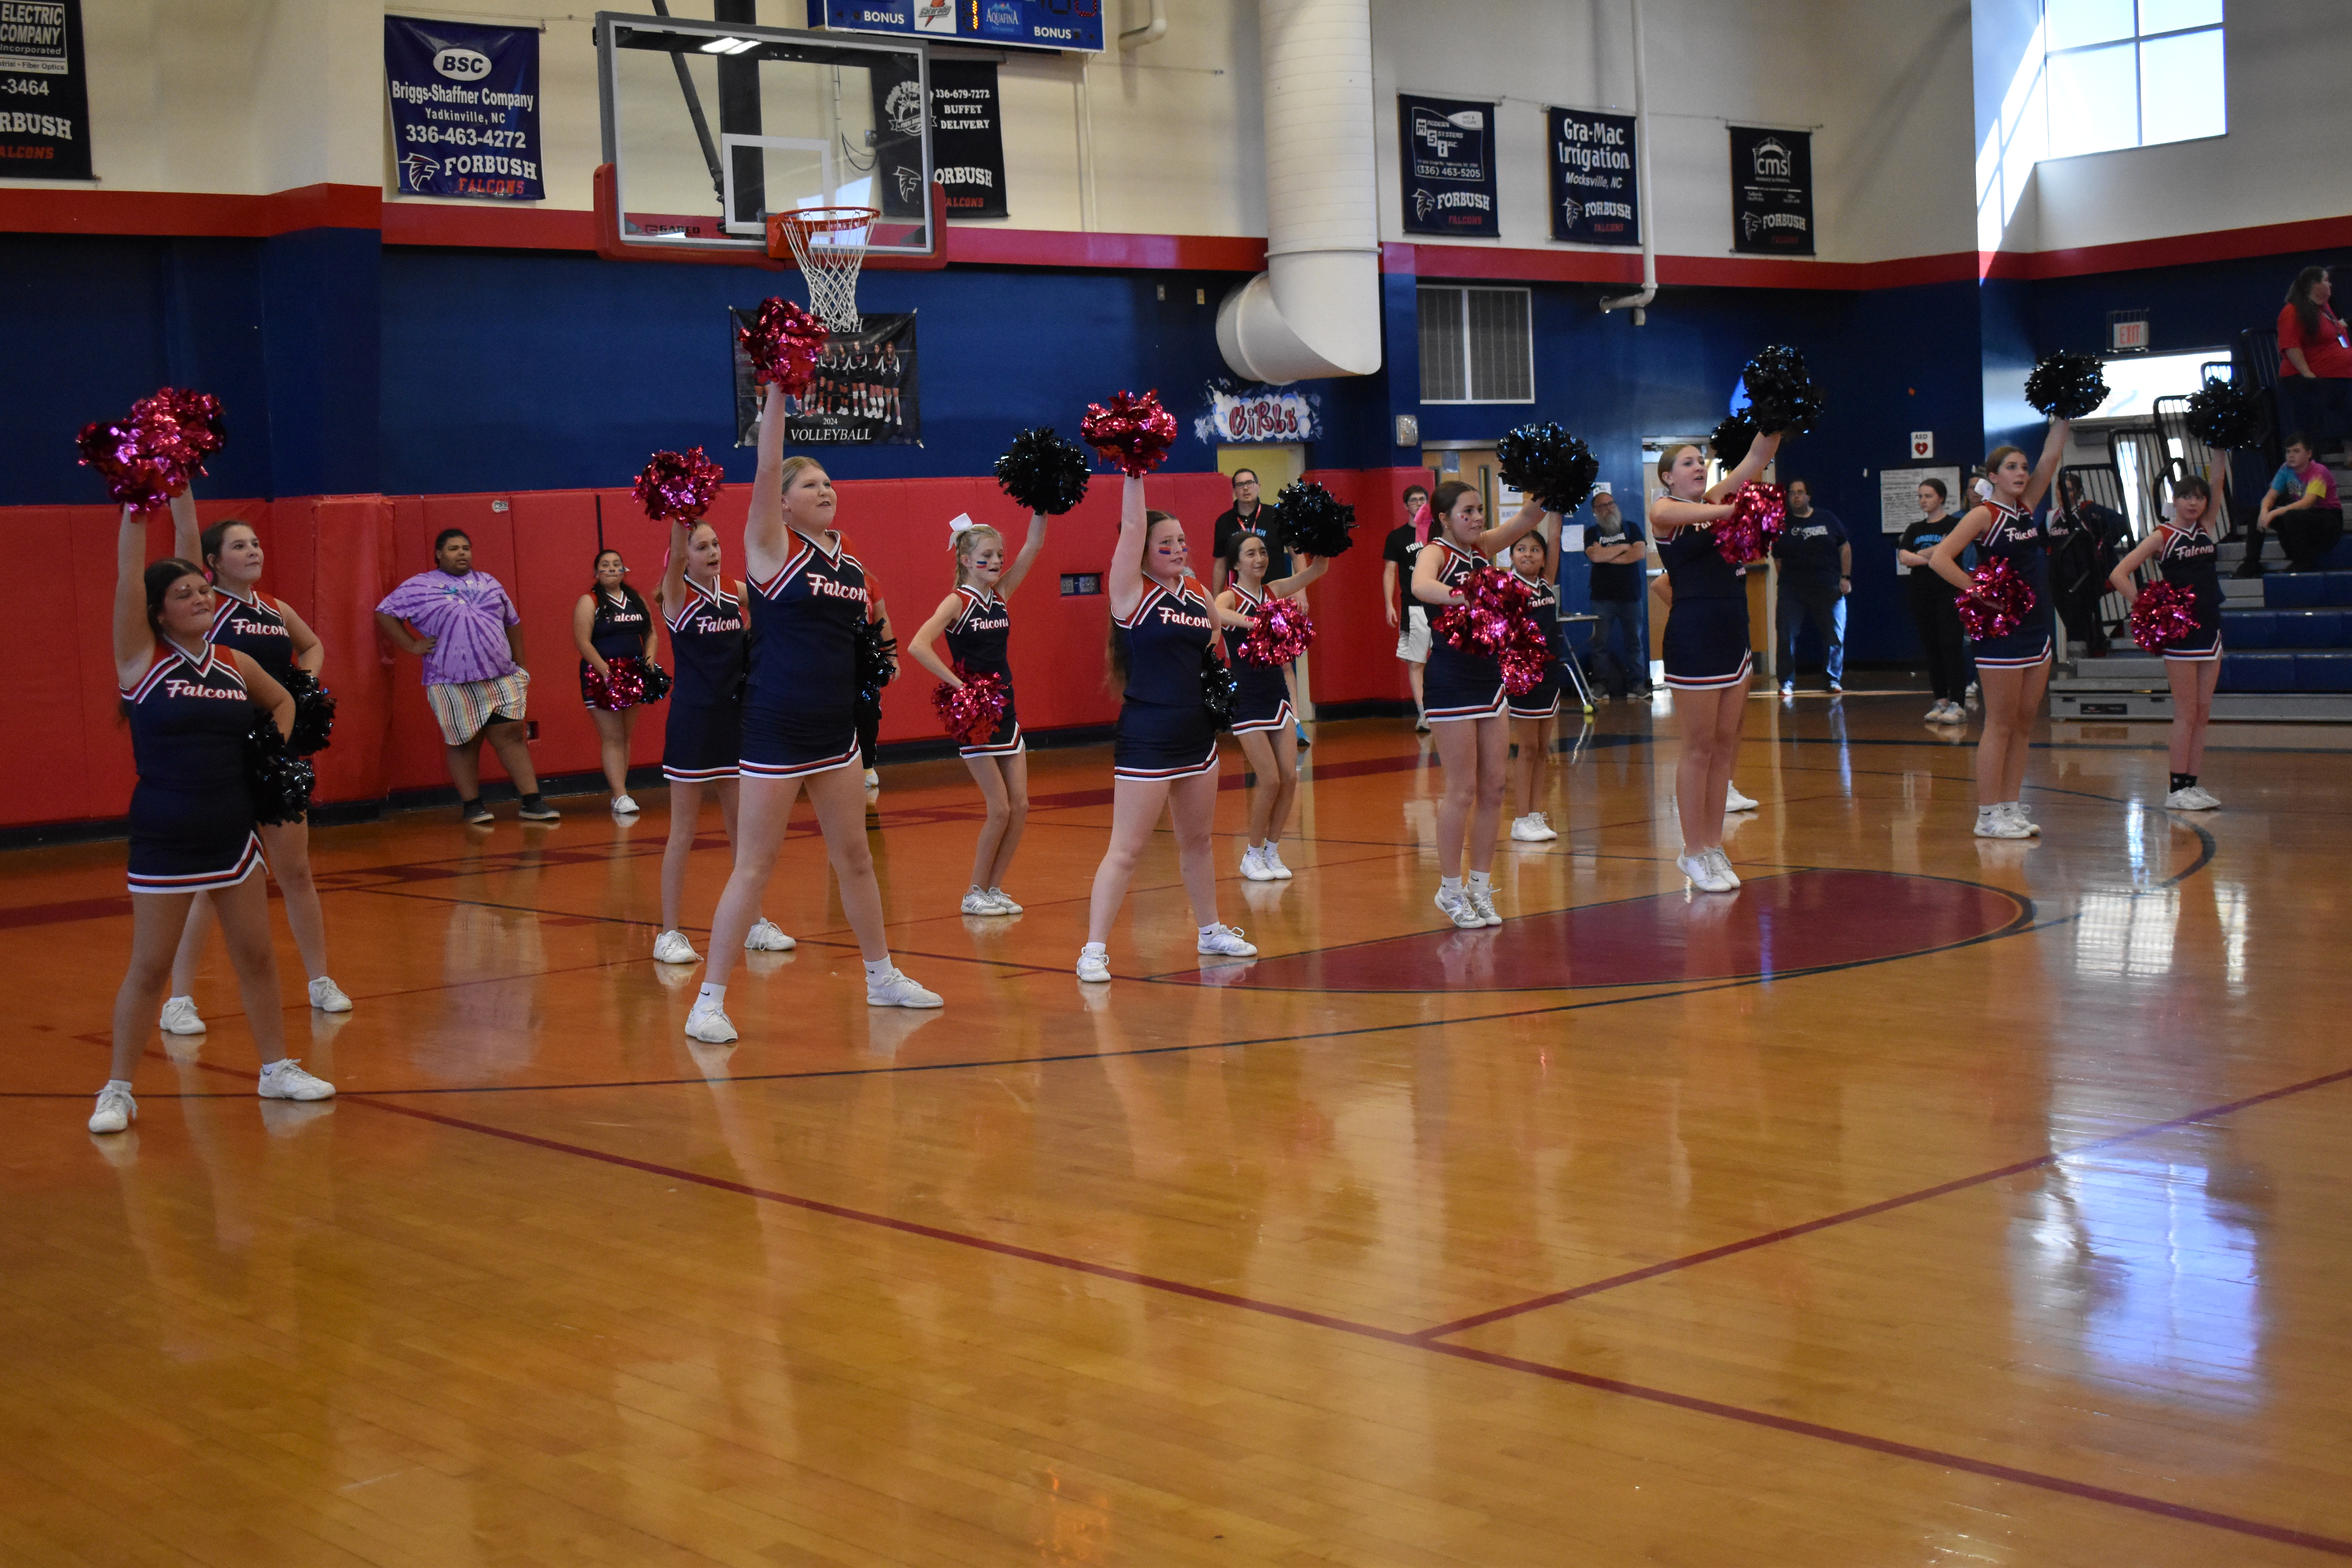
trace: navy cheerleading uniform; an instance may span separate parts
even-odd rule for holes
[[[795,779],[857,763],[856,708],[856,627],[867,618],[869,590],[863,565],[838,544],[823,545],[793,530],[793,552],[771,578],[750,584],[750,672],[742,709],[741,775],[757,779]]]
[[[1247,628],[1223,628],[1228,664],[1235,678],[1236,688],[1232,731],[1235,735],[1286,729],[1296,722],[1284,668],[1254,663],[1242,656],[1241,649],[1249,634]],[[1268,602],[1265,595],[1253,595],[1236,580],[1228,582],[1241,612],[1254,616]]]
[[[1145,592],[1133,614],[1113,624],[1128,672],[1115,738],[1114,776],[1145,782],[1177,780],[1212,773],[1218,763],[1215,727],[1202,701],[1202,664],[1213,644],[1214,616],[1209,596],[1197,581],[1187,577],[1174,592],[1147,577]]]
[[[598,589],[590,640],[598,656],[608,662],[622,658],[643,659],[646,656],[646,640],[652,625],[651,613],[643,601],[635,595],[625,595],[618,600]],[[593,709],[604,707],[593,696],[593,666],[584,658],[580,661],[579,671],[583,705]]]
[[[1499,659],[1460,650],[1441,635],[1435,635],[1435,620],[1444,607],[1430,605],[1433,634],[1423,680],[1424,715],[1429,723],[1504,717],[1507,708]],[[1437,582],[1457,591],[1481,566],[1481,562],[1443,537],[1433,537],[1424,548],[1442,552]]]
[[[254,805],[246,772],[246,737],[259,715],[229,652],[207,645],[200,660],[167,642],[159,643],[151,668],[135,687],[123,690],[138,780],[130,806],[129,889],[136,894],[213,891],[240,883],[263,862]]]
[[[960,584],[956,591],[964,602],[945,629],[944,638],[954,668],[966,680],[980,675],[995,675],[1003,680],[1006,702],[996,728],[980,744],[959,747],[959,754],[966,759],[1017,755],[1025,749],[1017,717],[1008,649],[1010,631],[1009,605],[996,595]]]
[[[1971,640],[1971,654],[1979,668],[2030,668],[2050,661],[2053,652],[2048,537],[2041,521],[1993,500],[1983,501],[1993,521],[1975,541],[1980,563],[1994,560],[2006,560],[2032,590],[2032,603],[2014,630],[2000,637]]]
[[[257,592],[249,601],[215,584],[218,604],[205,640],[215,647],[245,653],[268,674],[290,689],[295,683],[296,660],[289,628],[278,606]]]
[[[664,741],[662,773],[668,781],[699,783],[738,778],[741,744],[742,686],[747,658],[747,625],[740,602],[725,592],[723,582],[715,589],[704,589],[689,577],[685,580],[686,604],[677,616],[667,618],[675,669]]]
[[[1674,595],[1663,640],[1664,676],[1669,688],[1694,690],[1730,689],[1748,679],[1753,670],[1744,566],[1724,559],[1711,529],[1687,524],[1660,541],[1659,549]]]
[[[1529,578],[1513,569],[1515,576],[1530,589],[1529,613],[1542,633],[1545,647],[1553,653],[1541,682],[1526,692],[1507,696],[1508,714],[1515,719],[1541,720],[1556,715],[1560,694],[1559,596],[1556,584],[1549,580]]]
[[[2218,541],[2201,526],[2191,531],[2168,523],[2160,525],[2163,538],[2157,555],[2163,581],[2191,591],[2197,626],[2187,638],[2162,650],[2164,658],[2198,662],[2218,660],[2222,653],[2221,615],[2223,598],[2217,570]]]

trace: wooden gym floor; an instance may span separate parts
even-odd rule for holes
[[[1013,921],[960,917],[976,797],[955,762],[887,769],[877,848],[900,962],[949,1001],[942,1014],[869,1013],[812,828],[789,843],[767,909],[803,945],[736,976],[736,1048],[690,1048],[679,1032],[697,979],[649,962],[664,805],[628,826],[579,798],[557,829],[468,831],[436,812],[317,836],[344,1021],[288,1009],[297,1050],[344,1090],[331,1105],[262,1104],[223,961],[200,992],[211,1035],[150,1052],[134,1135],[94,1141],[83,1130],[127,936],[119,844],[11,855],[0,918],[11,1017],[0,1089],[0,1563],[257,1564],[2290,1564],[2352,1555],[2352,1031],[2346,1026],[2352,734],[2223,726],[2204,774],[2227,808],[2204,819],[2163,815],[2162,726],[2068,729],[2032,759],[2038,844],[1973,840],[1969,749],[1921,727],[1909,694],[1754,702],[1737,781],[1764,805],[1728,841],[1748,885],[1737,899],[1690,897],[1675,872],[1667,713],[1611,705],[1543,784],[1561,839],[1499,852],[1500,930],[1458,934],[1431,907],[1436,765],[1399,721],[1325,725],[1286,856],[1297,880],[1221,888],[1264,959],[1203,973],[1163,837],[1113,948],[1116,984],[1083,992],[1070,973],[1109,809],[1102,748],[1038,753]],[[706,921],[727,858],[711,813],[689,905]],[[1244,820],[1232,752],[1220,826]]]

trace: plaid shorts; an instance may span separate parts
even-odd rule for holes
[[[453,746],[468,744],[493,720],[522,721],[526,716],[529,672],[519,668],[504,676],[480,681],[427,685],[427,697],[446,743]]]

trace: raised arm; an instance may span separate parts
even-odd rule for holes
[[[2070,426],[2069,420],[2054,416],[2051,421],[2042,453],[2032,472],[2020,503],[2021,511],[2031,512],[2046,494],[2060,467]]]
[[[907,647],[908,653],[927,670],[952,688],[961,688],[964,683],[947,661],[940,657],[934,647],[962,604],[961,595],[950,593],[923,624]]]
[[[124,507],[118,534],[118,580],[113,614],[112,646],[120,688],[128,689],[142,678],[154,654],[154,634],[147,616],[144,578],[146,561],[146,531],[151,515]]]
[[[1026,578],[1042,552],[1047,533],[1047,519],[1044,513],[1032,511],[1028,530],[1019,552],[1002,574],[997,589],[998,596],[1008,600]]]
[[[661,615],[666,621],[682,613],[686,602],[687,558],[694,522],[682,518],[672,517],[669,545],[658,587],[658,595]]]
[[[1139,476],[1127,476],[1122,482],[1120,525],[1112,560],[1106,574],[1108,607],[1114,619],[1123,620],[1136,610],[1145,592],[1141,560],[1150,527],[1144,496],[1144,481]]]
[[[279,601],[276,607],[288,628],[297,666],[315,676],[323,668],[325,655],[323,643],[290,606]]]
[[[201,567],[205,565],[201,553],[201,525],[190,487],[184,487],[170,499],[170,510],[173,521],[173,553]]]
[[[1305,563],[1288,576],[1266,584],[1265,591],[1269,597],[1289,598],[1298,593],[1328,571],[1331,560],[1327,557],[1318,558],[1302,552],[1293,558]]]
[[[1517,540],[1539,527],[1549,514],[1536,498],[1528,497],[1509,521],[1482,534],[1479,547],[1496,555],[1506,553]]]
[[[1782,433],[1776,431],[1760,434],[1753,440],[1747,454],[1736,467],[1706,492],[1706,500],[1711,503],[1736,492],[1744,486],[1759,479],[1775,457]],[[1720,515],[1729,516],[1727,510]]]
[[[782,449],[787,422],[784,395],[772,383],[763,387],[757,446],[757,465],[746,522],[745,545],[750,576],[764,582],[786,554],[782,502]]]

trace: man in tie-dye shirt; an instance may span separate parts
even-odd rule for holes
[[[478,750],[487,739],[521,795],[520,817],[527,822],[553,822],[560,816],[540,793],[527,746],[526,711],[529,679],[519,614],[498,580],[471,569],[471,540],[462,530],[447,529],[436,537],[436,570],[417,574],[398,586],[376,605],[376,621],[385,640],[419,658],[429,700],[444,737],[446,760],[467,824],[488,825],[493,816],[480,799]]]

